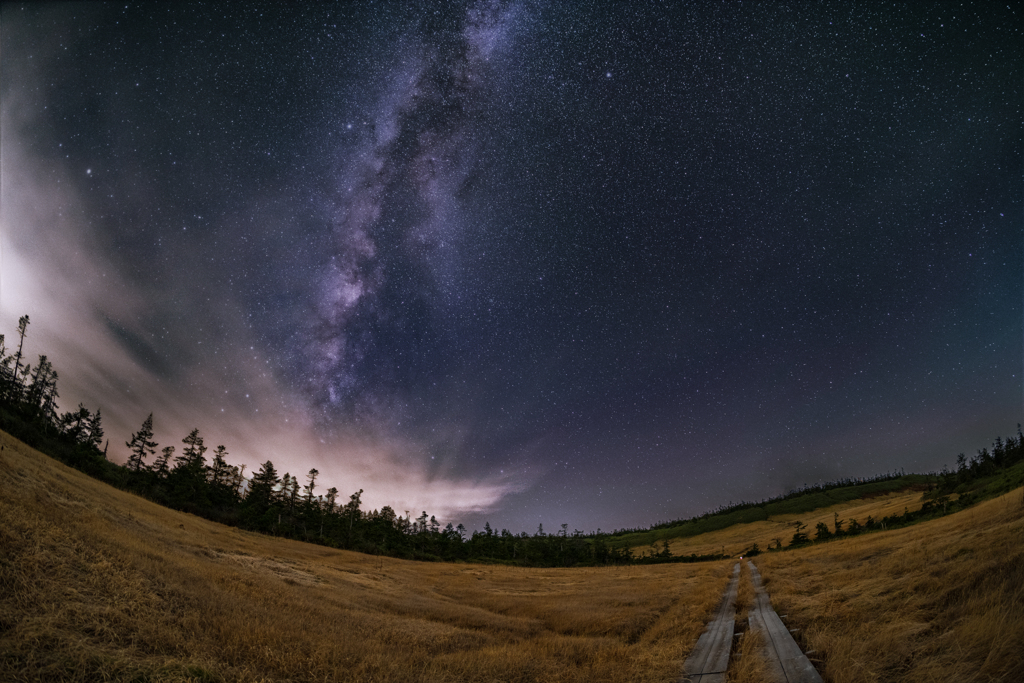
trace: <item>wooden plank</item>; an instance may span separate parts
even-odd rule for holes
[[[728,665],[734,632],[735,620],[735,605],[741,564],[737,563],[734,567],[732,576],[714,618],[699,638],[694,648],[683,667],[684,675],[679,681],[693,683],[725,683],[725,672]]]
[[[757,568],[748,560],[752,580],[756,593],[756,601],[749,618],[750,630],[762,632],[765,643],[765,655],[774,678],[781,683],[822,683],[822,678],[801,650],[785,625],[771,606],[768,594],[763,587]]]

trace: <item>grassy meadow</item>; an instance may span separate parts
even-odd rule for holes
[[[167,509],[93,480],[0,433],[0,662],[0,681],[673,681],[720,599],[735,561],[569,569],[531,569],[490,565],[423,563],[364,555],[247,532]],[[787,618],[827,681],[1024,681],[1024,500],[1019,490],[948,517],[893,531],[868,534],[755,558],[777,611]],[[773,519],[686,539],[687,549],[734,552],[791,527],[791,520]],[[888,494],[799,517],[812,528],[816,520],[887,515],[921,503],[920,491]],[[762,683],[766,671],[754,638],[740,637],[728,678],[737,683]],[[754,595],[744,566],[737,602],[738,627],[742,630]]]
[[[421,563],[358,554],[241,531],[161,507],[93,480],[3,435],[0,459],[0,680],[92,681],[96,680],[305,681],[673,681],[724,590],[733,563],[580,569],[530,569],[462,564]]]
[[[766,520],[737,524],[725,528],[695,536],[675,538],[668,541],[672,555],[701,555],[719,553],[736,557],[755,544],[763,551],[775,545],[775,539],[781,539],[784,546],[789,544],[794,532],[794,522],[799,521],[807,526],[806,532],[813,538],[816,526],[820,521],[832,529],[836,514],[849,525],[851,518],[864,523],[869,515],[878,520],[888,515],[903,513],[905,509],[915,511],[921,508],[924,502],[922,491],[906,490],[877,495],[866,499],[845,502],[808,512],[773,515]],[[649,546],[635,546],[631,548],[636,556],[662,550],[659,543],[653,549]]]
[[[1024,494],[1018,489],[958,513],[915,526],[826,543],[792,552],[767,554],[755,558],[777,613],[787,614],[790,627],[797,627],[805,650],[812,650],[825,679],[836,683],[867,681],[1024,681]]]

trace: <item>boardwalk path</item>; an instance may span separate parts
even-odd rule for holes
[[[760,575],[756,567],[747,560],[756,594],[756,602],[750,613],[749,622],[751,632],[761,631],[765,644],[765,658],[768,662],[774,678],[781,683],[822,683],[821,677],[799,647],[788,630],[770,604],[769,598],[761,583]]]
[[[693,650],[684,665],[684,675],[681,681],[695,683],[724,683],[732,644],[735,621],[735,602],[740,572],[740,564],[736,563],[732,576],[715,617],[698,640]]]

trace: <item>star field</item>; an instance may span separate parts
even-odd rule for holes
[[[1016,429],[1022,407],[1021,20],[1012,4],[796,5],[696,4],[688,7],[526,2],[405,5],[400,3],[288,6],[254,4],[3,5],[0,316],[8,336],[24,312],[33,318],[33,353],[50,353],[62,376],[62,402],[100,406],[121,441],[153,410],[159,439],[173,444],[195,425],[252,469],[270,457],[282,472],[319,468],[328,486],[366,491],[363,501],[517,531],[562,524],[586,530],[645,525],[831,478],[938,469]]]

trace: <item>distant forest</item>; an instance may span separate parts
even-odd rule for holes
[[[566,524],[550,535],[540,528],[533,534],[497,531],[489,525],[468,535],[462,524],[444,526],[425,511],[416,518],[399,516],[390,506],[370,511],[362,510],[361,489],[344,498],[334,486],[318,493],[318,470],[312,469],[301,478],[286,472],[280,475],[270,459],[247,478],[244,466],[230,465],[224,444],[210,450],[195,428],[178,445],[159,446],[153,439],[153,414],[124,443],[130,455],[124,466],[109,462],[101,412],[79,404],[76,410],[61,413],[58,407],[58,373],[44,354],[31,366],[22,355],[30,317],[19,319],[17,349],[8,349],[4,336],[0,334],[0,428],[29,445],[96,478],[160,504],[244,529],[367,553],[421,560],[492,562],[529,566],[565,566],[722,560],[722,555],[673,556],[667,539],[693,535],[786,512],[807,511],[874,492],[916,486],[929,489],[929,500],[921,510],[862,522],[835,519],[832,529],[820,523],[813,537],[798,522],[787,546],[780,537],[769,550],[781,550],[859,533],[896,527],[959,510],[975,500],[970,491],[973,484],[997,480],[987,488],[990,493],[1020,484],[1020,472],[1009,477],[1008,470],[1024,460],[1024,435],[996,440],[991,452],[985,448],[970,460],[958,455],[956,470],[926,476],[891,473],[868,479],[849,479],[806,487],[776,498],[727,506],[692,519],[658,523],[646,529],[629,529],[606,533],[569,532]],[[650,544],[650,550],[636,556],[630,548]],[[747,554],[762,552],[755,544]]]

